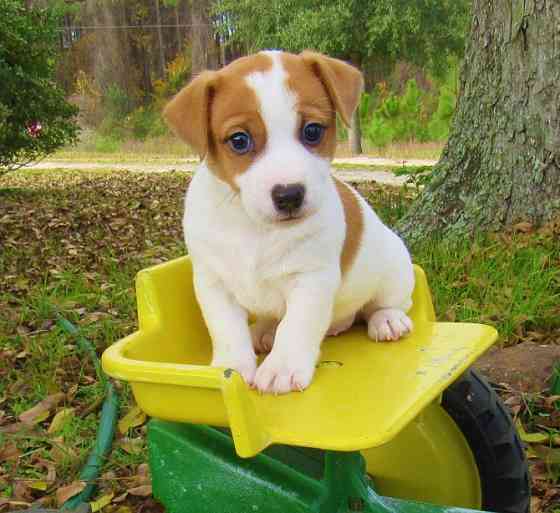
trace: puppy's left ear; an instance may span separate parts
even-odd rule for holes
[[[314,72],[320,79],[326,88],[337,111],[346,125],[350,125],[352,115],[358,104],[363,89],[364,83],[362,73],[356,68],[340,60],[328,57],[322,54],[310,51],[305,51],[300,54],[306,64],[312,68]]]

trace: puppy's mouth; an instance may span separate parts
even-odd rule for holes
[[[278,223],[285,224],[292,224],[296,222],[300,221],[306,217],[307,215],[304,209],[300,209],[296,211],[292,211],[285,213],[278,213],[274,221]]]

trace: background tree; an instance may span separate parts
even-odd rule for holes
[[[77,112],[76,108],[66,102],[63,91],[54,82],[54,60],[57,53],[60,35],[57,29],[61,16],[61,12],[51,8],[26,8],[22,0],[0,0],[0,172],[12,169],[35,160],[76,139],[77,129],[74,118]]]
[[[374,2],[367,0],[346,0],[326,2],[322,0],[278,0],[271,3],[258,0],[222,0],[217,6],[217,13],[227,12],[232,24],[232,40],[244,42],[250,52],[266,48],[280,48],[296,52],[310,48],[350,61],[365,72],[368,85],[372,86],[372,77],[389,73],[398,60],[405,59],[412,63],[427,67],[436,73],[444,69],[449,55],[461,55],[468,8],[467,0],[381,0]],[[351,146],[353,153],[361,153],[359,116],[355,115],[352,123]]]
[[[557,90],[560,79],[560,37],[558,31],[560,24],[560,5],[556,2],[525,2],[518,0],[474,0],[473,19],[461,77],[461,92],[449,140],[429,186],[401,223],[401,230],[411,243],[434,234],[453,234],[485,230],[497,230],[522,222],[540,224],[560,213],[560,98]]]

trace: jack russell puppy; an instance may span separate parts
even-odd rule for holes
[[[204,71],[172,99],[163,113],[173,131],[202,157],[202,161],[187,191],[183,227],[193,266],[195,292],[213,343],[212,365],[237,370],[248,384],[262,392],[281,393],[304,390],[312,381],[323,337],[347,331],[357,318],[367,323],[369,337],[376,341],[395,341],[413,328],[408,314],[415,279],[409,253],[400,238],[382,223],[372,209],[351,187],[332,177],[330,167],[336,147],[336,112],[348,126],[364,85],[360,71],[342,61],[309,51],[297,55],[276,51],[266,51],[236,60],[219,71]],[[256,353],[268,353],[259,367]],[[249,316],[257,319],[250,327]]]

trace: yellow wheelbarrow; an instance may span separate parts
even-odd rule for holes
[[[416,266],[416,283],[410,315],[415,325],[413,333],[397,343],[373,343],[359,325],[341,336],[325,339],[313,383],[305,392],[277,396],[260,394],[246,386],[241,377],[231,369],[210,367],[211,341],[193,291],[191,262],[186,256],[139,272],[137,279],[139,330],[108,348],[103,355],[103,368],[109,376],[130,382],[137,403],[151,418],[148,437],[154,494],[170,513],[293,513],[336,513],[350,511],[387,512],[427,512],[461,508],[513,513],[528,513],[529,489],[526,459],[509,414],[487,382],[468,367],[498,338],[494,328],[478,324],[436,322],[430,293],[424,272]]]

